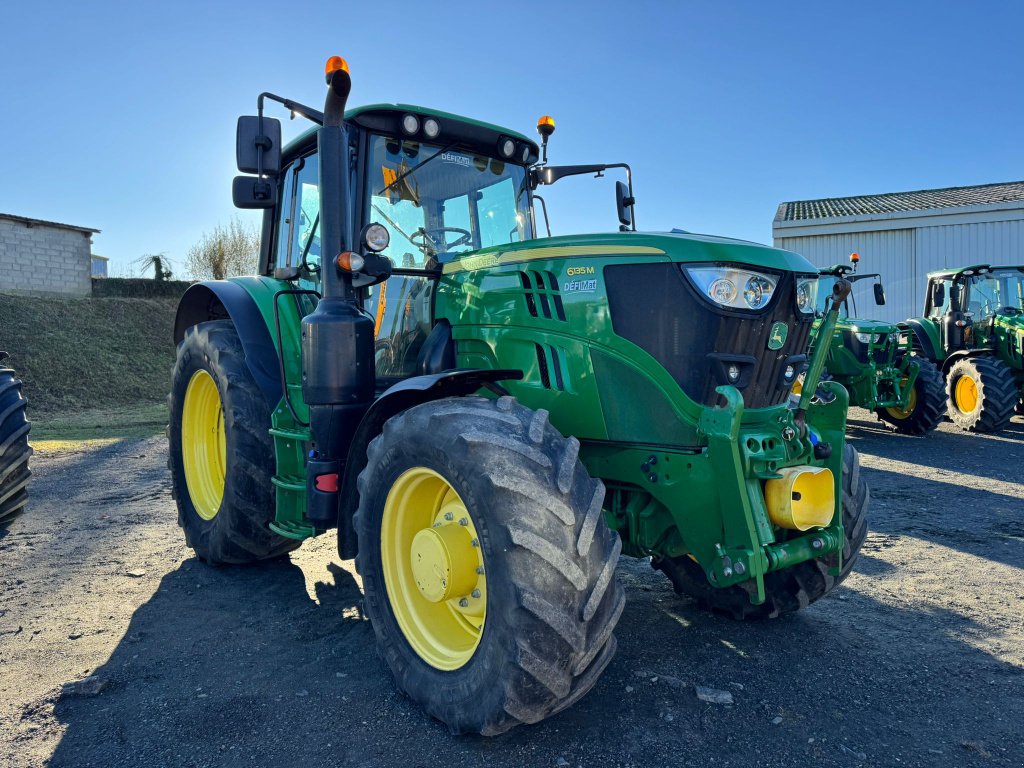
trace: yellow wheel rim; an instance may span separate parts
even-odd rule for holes
[[[480,643],[486,614],[486,583],[483,554],[472,516],[454,488],[438,473],[424,466],[404,471],[391,488],[385,502],[381,527],[381,561],[388,600],[401,631],[412,648],[426,663],[438,669],[448,671],[459,669],[469,661]]]
[[[183,404],[181,428],[182,432],[181,446],[185,477],[189,495],[196,513],[203,519],[209,521],[217,515],[223,498],[226,472],[226,439],[222,405],[217,385],[206,370],[198,370],[192,377],[187,387]]]
[[[977,407],[979,400],[978,388],[976,382],[968,376],[963,376],[956,381],[954,392],[955,405],[962,413],[972,413]]]
[[[902,420],[909,418],[916,408],[917,400],[917,392],[916,387],[910,391],[906,408],[894,407],[885,408],[889,415],[896,419]],[[907,379],[903,379],[902,385],[905,385]]]

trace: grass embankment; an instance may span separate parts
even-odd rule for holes
[[[0,295],[0,348],[12,354],[8,362],[23,381],[33,427],[30,440],[39,452],[67,449],[94,441],[107,442],[160,433],[167,422],[165,401],[174,354],[172,330],[176,300],[111,298],[85,299],[56,299]]]

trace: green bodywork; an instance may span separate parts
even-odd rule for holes
[[[806,419],[816,438],[834,446],[829,460],[814,460],[811,434],[802,435],[787,405],[745,411],[740,391],[730,386],[718,388],[726,404],[710,409],[692,401],[663,367],[640,347],[613,333],[601,270],[609,264],[664,262],[725,262],[778,270],[809,272],[809,264],[795,254],[752,244],[709,237],[660,234],[613,234],[551,238],[473,252],[448,265],[436,291],[435,319],[451,322],[460,368],[522,369],[524,379],[505,383],[510,393],[529,408],[548,410],[554,427],[580,440],[580,458],[593,476],[602,479],[608,488],[604,518],[622,536],[625,552],[637,556],[694,556],[717,587],[754,580],[756,600],[764,599],[763,574],[816,557],[831,555],[837,569],[842,546],[841,477],[847,398],[844,388],[826,382],[835,400],[810,406]],[[767,517],[762,482],[779,476],[778,468],[796,465],[826,466],[833,472],[837,512],[830,527],[802,534],[775,528]],[[277,511],[273,529],[285,537],[304,538],[317,532],[302,518],[305,507],[304,456],[310,439],[282,400],[272,414],[277,464]],[[525,311],[520,273],[525,268],[554,274],[563,286],[583,274],[592,282],[585,291],[561,291],[565,320],[536,317]],[[279,296],[282,358],[292,406],[303,421],[307,413],[300,387],[299,327],[303,304]],[[292,285],[267,277],[234,278],[256,301],[270,329],[274,330],[274,295]],[[536,349],[549,353],[548,366],[562,366],[564,389],[542,386]],[[595,374],[595,355],[615,375]]]
[[[872,410],[880,408],[907,409],[920,368],[911,356],[912,346],[910,334],[893,324],[876,321],[840,317],[828,348],[825,365],[830,376],[845,387],[849,394],[850,405]],[[853,349],[854,334],[871,335],[868,343],[861,346],[863,358]],[[818,344],[817,321],[812,341],[812,348]]]
[[[1012,369],[1024,398],[1024,286],[1024,266],[973,265],[953,270],[941,270],[928,273],[928,286],[923,316],[911,319],[900,325],[902,329],[911,330],[919,336],[920,353],[926,354],[939,365],[947,368],[956,358],[965,354],[991,354]],[[969,319],[962,343],[949,345],[944,337],[943,325],[944,309],[950,305],[948,295],[953,285],[959,286],[962,292],[960,302]],[[977,282],[988,279],[992,274],[1005,276],[1005,294],[993,305],[979,289]],[[933,292],[936,284],[943,284],[947,295],[945,307],[934,307]]]
[[[821,385],[835,397],[807,404],[805,422],[789,404],[746,410],[741,392],[733,386],[718,386],[719,405],[710,408],[692,399],[652,355],[614,331],[604,271],[608,266],[683,263],[724,264],[766,270],[776,275],[815,274],[813,266],[798,254],[751,243],[701,235],[632,232],[537,239],[463,253],[445,265],[434,290],[433,321],[450,323],[459,368],[519,369],[524,378],[503,382],[508,391],[530,409],[546,409],[555,428],[580,440],[579,457],[592,476],[606,483],[605,521],[622,536],[624,552],[635,556],[694,557],[717,587],[750,582],[751,601],[763,603],[765,574],[814,558],[826,558],[834,575],[839,573],[844,536],[842,524],[842,473],[848,396],[844,387],[829,381]],[[311,434],[294,419],[309,420],[301,389],[300,321],[313,307],[313,297],[277,296],[278,292],[295,288],[292,283],[265,276],[232,279],[255,299],[283,363],[287,397],[273,408],[271,433],[275,441],[277,505],[274,531],[297,540],[319,533],[305,519],[305,465]],[[834,479],[835,514],[829,526],[802,533],[777,527],[768,519],[763,484],[787,466],[828,466]],[[530,313],[524,300],[524,271],[549,276],[558,285],[534,289],[535,300],[547,306],[559,293],[562,311]],[[800,354],[792,327],[772,334],[768,349]],[[833,447],[828,459],[815,459],[814,445],[820,441]],[[835,310],[825,319],[826,329],[834,326]],[[462,119],[416,107],[416,112]],[[820,371],[824,350],[813,361]]]

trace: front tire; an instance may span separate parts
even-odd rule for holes
[[[26,507],[28,500],[27,488],[31,474],[29,466],[29,460],[33,452],[28,443],[30,424],[26,417],[26,401],[21,393],[22,384],[12,369],[0,368],[0,520],[10,517]],[[0,352],[0,361],[5,356]]]
[[[913,359],[919,364],[919,371],[906,409],[896,407],[888,408],[878,408],[876,412],[880,420],[888,424],[898,433],[910,435],[921,435],[936,429],[944,417],[946,409],[946,393],[944,381],[940,370],[929,359],[915,356]]]
[[[456,733],[498,734],[522,723],[534,723],[573,704],[593,686],[615,652],[614,628],[624,606],[624,594],[614,575],[622,542],[602,521],[603,484],[590,478],[578,459],[579,441],[561,436],[547,421],[547,412],[528,410],[507,396],[496,401],[473,397],[444,399],[420,405],[392,418],[368,448],[368,463],[358,480],[360,503],[354,521],[359,543],[357,564],[379,649],[400,689]]]
[[[275,470],[273,443],[270,434],[270,409],[245,362],[244,352],[234,324],[229,320],[217,320],[190,327],[178,348],[170,395],[169,459],[173,494],[178,506],[178,520],[188,544],[200,558],[212,564],[242,564],[279,557],[298,547],[300,542],[280,536],[267,527],[275,515],[275,492],[271,479]]]
[[[674,585],[676,592],[693,597],[702,608],[740,620],[773,618],[805,608],[835,589],[851,572],[867,533],[867,513],[870,497],[867,486],[860,478],[859,456],[853,447],[846,443],[844,447],[842,486],[842,509],[845,540],[842,553],[842,566],[838,576],[832,576],[826,563],[822,559],[811,560],[764,575],[766,599],[760,606],[750,603],[753,587],[752,582],[716,589],[709,582],[702,568],[688,557],[662,558],[651,562],[653,567],[664,572]]]
[[[1012,370],[1001,361],[991,357],[973,357],[959,360],[950,369],[947,375],[946,389],[948,397],[948,413],[951,421],[963,430],[989,433],[1001,431],[1012,418],[1019,395]]]

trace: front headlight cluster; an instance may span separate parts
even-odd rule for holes
[[[778,279],[774,276],[736,268],[722,267],[683,267],[685,272],[706,297],[723,307],[746,310],[760,310],[767,306],[773,296]]]
[[[819,281],[817,277],[805,278],[807,277],[801,277],[797,279],[796,296],[796,302],[798,310],[802,313],[807,314],[814,314],[816,307]]]
[[[877,344],[882,343],[886,338],[887,334],[855,333],[854,336],[860,343],[867,344],[873,341]]]

